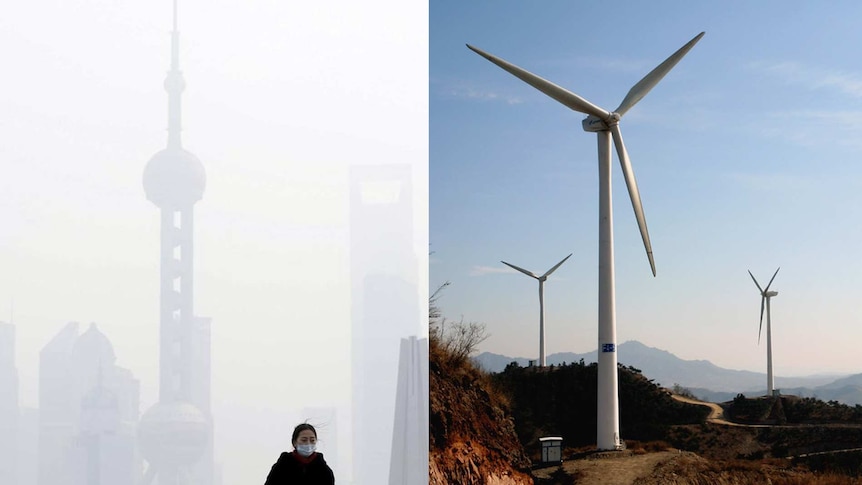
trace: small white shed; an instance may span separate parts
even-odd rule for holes
[[[545,463],[558,463],[562,462],[562,437],[544,437],[539,438],[542,448],[542,461]]]

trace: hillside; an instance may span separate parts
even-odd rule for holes
[[[522,443],[535,455],[539,449],[538,439],[543,436],[562,436],[567,447],[594,445],[596,436],[596,392],[597,364],[574,363],[565,365],[542,368],[533,367],[527,368],[511,365],[502,372],[493,376],[494,380],[512,398],[512,414],[515,420],[515,428]],[[671,398],[668,393],[642,375],[637,369],[619,366],[620,403],[620,434],[626,439],[644,441],[665,439],[669,426],[675,425],[703,423],[708,413],[703,407],[681,403]]]
[[[431,326],[429,348],[429,387],[430,391],[429,428],[430,441],[429,454],[429,485],[461,484],[466,485],[532,485],[533,481],[528,473],[531,464],[515,433],[514,423],[508,412],[508,398],[496,390],[488,375],[473,366],[468,358],[471,336],[465,333],[470,331],[470,325],[462,323],[459,332],[458,324],[448,325],[450,334],[441,337],[438,328]]]
[[[628,449],[621,452],[595,453],[595,389],[597,365],[578,362],[563,366],[522,368],[514,364],[492,376],[470,365],[463,347],[455,355],[435,344],[431,354],[431,410],[430,485],[457,484],[522,485],[621,484],[659,485],[669,483],[683,485],[727,484],[846,485],[862,483],[862,452],[802,455],[862,446],[862,408],[785,395],[776,399],[739,397],[722,405],[729,419],[751,423],[731,426],[704,420],[710,409],[704,405],[680,403],[635,368],[619,367],[621,432]],[[557,434],[564,437],[564,463],[541,467],[538,437]],[[767,423],[787,423],[776,427]]]

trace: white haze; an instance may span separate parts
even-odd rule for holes
[[[207,189],[195,209],[195,314],[212,318],[212,383],[216,462],[223,465],[224,484],[262,483],[278,453],[288,448],[292,426],[322,409],[337,408],[339,436],[320,438],[346,447],[350,397],[350,311],[349,168],[351,164],[408,163],[413,167],[415,277],[419,301],[427,300],[427,6],[391,0],[320,2],[223,1],[181,0],[179,5],[180,65],[187,85],[183,97],[183,146],[201,159],[207,173]],[[21,407],[37,408],[39,351],[68,321],[93,322],[113,343],[118,365],[130,369],[140,382],[142,413],[158,400],[158,209],[145,198],[141,180],[145,163],[166,144],[167,97],[162,85],[169,66],[171,2],[47,1],[14,3],[0,17],[0,54],[5,68],[0,83],[0,310],[0,320],[16,324]],[[389,446],[391,436],[369,436],[369,446]],[[395,398],[394,369],[391,393],[379,399],[389,407]],[[343,450],[338,457],[343,464],[351,458]]]

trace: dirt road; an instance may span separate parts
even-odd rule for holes
[[[629,485],[640,479],[648,478],[658,466],[678,457],[682,454],[677,450],[636,455],[626,452],[609,453],[606,457],[598,458],[582,459],[564,462],[563,467],[567,474],[577,477],[575,484]],[[559,468],[555,466],[533,471],[535,477],[548,478]]]
[[[675,400],[691,404],[709,407],[711,411],[707,419],[708,422],[730,426],[749,427],[768,427],[768,425],[749,425],[730,422],[724,419],[723,409],[716,403],[700,401],[674,394],[672,396]]]

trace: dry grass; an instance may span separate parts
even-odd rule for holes
[[[810,474],[802,476],[784,477],[771,480],[774,485],[857,485],[862,483],[859,479],[855,479],[847,476],[831,474],[822,475]]]

